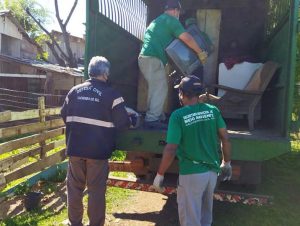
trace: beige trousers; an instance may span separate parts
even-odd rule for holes
[[[148,84],[147,109],[145,120],[149,122],[164,119],[164,115],[163,110],[167,95],[168,91],[168,87],[167,78],[164,65],[163,65],[162,61],[155,57],[145,56],[139,56],[138,63],[141,71]]]

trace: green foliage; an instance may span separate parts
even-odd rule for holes
[[[32,187],[30,187],[28,182],[24,182],[16,186],[15,190],[14,191],[15,195],[23,195],[30,191],[30,188]]]
[[[2,0],[0,3],[0,9],[7,9],[11,11],[11,12],[14,16],[19,22],[24,29],[33,39],[42,33],[41,29],[38,26],[30,17],[26,12],[26,8],[29,8],[32,14],[40,23],[44,25],[50,22],[51,20],[50,11],[41,5],[35,0]]]
[[[118,150],[114,151],[110,160],[115,161],[122,161],[126,159],[126,152]]]
[[[232,204],[225,202],[216,202],[214,206],[214,226],[237,226],[241,225],[246,226],[282,226],[286,225],[293,226],[299,225],[299,215],[300,209],[298,193],[299,193],[300,181],[299,173],[300,165],[300,142],[292,142],[292,152],[268,161],[264,162],[263,167],[263,174],[262,183],[257,189],[256,193],[261,194],[270,195],[274,197],[274,203],[269,206],[248,206],[241,204]]]
[[[56,183],[49,181],[44,181],[41,190],[43,194],[49,194],[53,193],[56,189]]]

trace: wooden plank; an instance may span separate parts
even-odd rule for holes
[[[21,120],[32,119],[41,117],[40,116],[39,112],[40,110],[38,109],[33,109],[35,110],[30,110],[19,112],[13,112],[9,111],[3,112],[0,113],[0,122],[16,121]],[[55,108],[49,108],[45,109],[45,116],[58,115],[60,114],[61,107],[57,107]]]
[[[45,116],[58,115],[60,115],[61,107],[57,107],[55,108],[49,108],[45,109]]]
[[[5,112],[1,112],[0,115],[0,123],[10,121],[11,119],[11,111],[3,111]]]
[[[39,112],[39,120],[41,123],[45,123],[46,119],[45,114],[45,97],[39,97],[38,100],[38,107],[40,111]],[[44,149],[45,144],[46,146],[45,140],[42,140],[39,144],[41,148],[40,157],[40,159],[43,159],[45,157],[46,153]],[[43,135],[45,132],[45,130],[43,130],[42,133]]]
[[[64,123],[62,119],[56,119],[48,121],[47,121],[44,123],[39,122],[16,126],[5,128],[1,128],[0,131],[0,138],[4,138],[11,137],[18,135],[23,135],[23,134],[39,132],[43,130],[46,130],[64,126]]]
[[[64,134],[64,128],[59,128],[54,130],[48,131],[42,134],[38,134],[10,141],[0,144],[0,154],[12,151],[13,150],[23,147],[29,146],[47,139],[51,138]]]
[[[4,185],[6,184],[6,180],[4,174],[0,174],[0,188]]]
[[[15,162],[9,166],[8,170],[10,171],[14,171],[13,170],[18,168],[23,165],[29,162],[29,158],[28,156],[20,160]]]
[[[217,79],[218,56],[219,46],[220,27],[221,21],[221,10],[217,9],[202,9],[197,11],[197,23],[201,31],[205,32],[208,36],[212,42],[214,46],[214,50],[208,58],[206,63],[204,66],[204,83],[208,85],[216,83]]]
[[[42,170],[46,168],[62,161],[66,158],[65,151],[65,149],[62,149],[62,150],[54,154],[29,165],[19,169],[6,175],[5,176],[5,182],[8,183],[15,180],[37,172]]]
[[[26,152],[21,153],[2,160],[0,162],[0,172],[9,169],[11,165],[18,161],[27,157],[27,156],[30,157],[34,156],[40,153],[41,149],[41,147],[37,147]],[[48,144],[44,147],[44,151],[47,152],[55,148],[65,145],[65,139],[61,139],[61,140],[54,141]]]
[[[46,75],[29,74],[12,74],[4,73],[0,73],[0,77],[6,77],[21,78],[34,78],[45,79],[46,77]]]

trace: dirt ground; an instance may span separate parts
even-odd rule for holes
[[[118,209],[113,211],[113,213],[107,215],[106,226],[175,226],[179,225],[178,221],[177,206],[176,199],[176,195],[167,196],[156,193],[142,192],[137,192],[134,196],[130,198]]]
[[[112,211],[106,214],[106,222],[105,226],[175,226],[179,225],[178,222],[176,195],[167,196],[155,193],[137,191],[124,202],[112,209]],[[54,212],[58,212],[66,206],[66,187],[64,183],[60,183],[57,187],[55,194],[53,193],[43,196],[41,203],[42,209],[47,209]],[[24,197],[13,197],[1,202],[0,214],[0,220],[9,217],[13,217],[22,214],[26,211],[24,207]]]

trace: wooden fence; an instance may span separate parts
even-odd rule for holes
[[[38,97],[38,109],[28,110],[20,112],[8,111],[0,112],[0,188],[5,186],[7,183],[42,170],[65,159],[65,139],[56,140],[52,139],[65,133],[65,129],[63,121],[59,116],[60,112],[60,107],[50,108],[45,108],[45,97]],[[29,157],[35,157],[36,161],[29,161]],[[59,147],[54,153],[49,151]],[[8,157],[3,157],[6,152]]]

